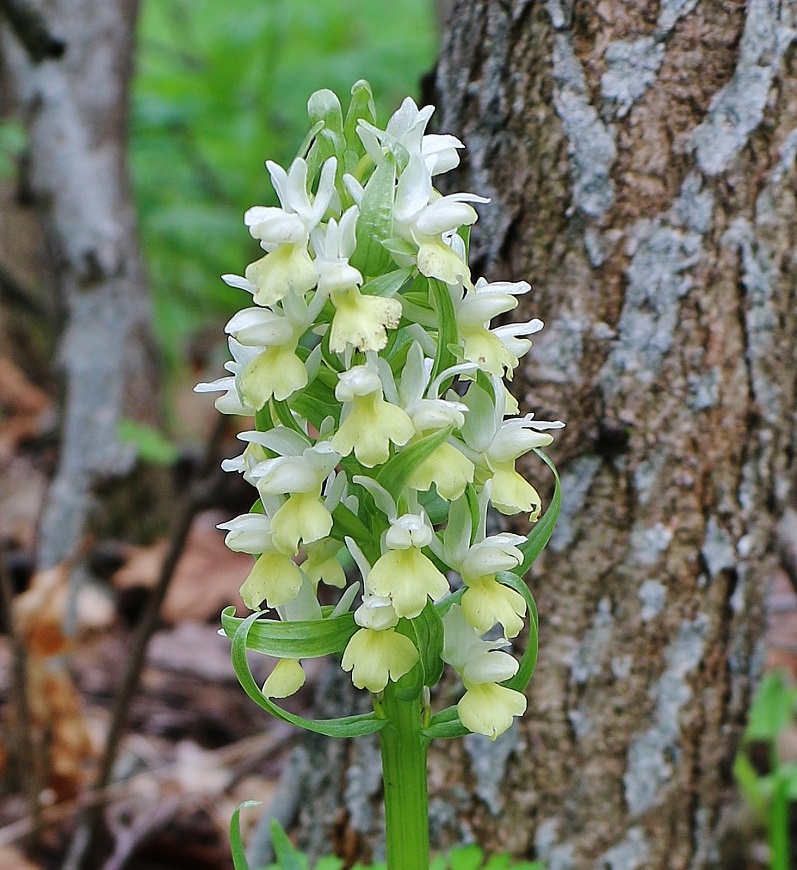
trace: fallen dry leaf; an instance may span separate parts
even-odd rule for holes
[[[162,610],[162,618],[166,623],[175,624],[183,620],[216,621],[222,608],[232,603],[240,605],[238,590],[251,569],[253,561],[251,556],[230,551],[224,544],[224,535],[214,527],[224,519],[218,511],[208,511],[198,515],[192,525],[187,542],[172,579]],[[112,582],[117,589],[152,588],[156,585],[168,547],[168,541],[161,541],[151,546],[130,548],[126,564],[113,575]]]
[[[0,847],[0,870],[42,870],[42,865],[34,863],[25,857],[23,853],[13,847]]]
[[[28,379],[24,372],[8,358],[0,356],[0,405],[6,417],[0,425],[0,456],[10,456],[19,444],[41,434],[54,425],[54,414],[50,397]]]
[[[16,598],[13,611],[16,630],[27,654],[27,691],[31,734],[40,768],[34,774],[41,785],[50,788],[59,800],[74,797],[84,782],[84,764],[92,753],[92,746],[79,694],[60,657],[72,648],[74,641],[64,634],[63,627],[68,601],[69,569],[63,565],[34,575],[28,590]],[[12,719],[10,728],[21,727],[19,721]]]

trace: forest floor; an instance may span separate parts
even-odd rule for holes
[[[104,746],[115,696],[124,674],[134,633],[149,593],[157,581],[169,543],[165,538],[143,547],[106,539],[88,545],[93,580],[85,583],[74,607],[70,603],[66,567],[29,577],[37,522],[52,462],[37,440],[51,409],[45,396],[21,389],[14,371],[0,373],[0,504],[0,537],[8,573],[16,590],[15,627],[27,654],[29,714],[23,727],[13,711],[13,645],[7,632],[0,639],[0,870],[33,870],[61,867]],[[224,605],[239,604],[238,589],[251,567],[251,557],[228,551],[215,524],[229,518],[237,508],[229,503],[197,514],[170,585],[148,653],[114,769],[116,783],[102,796],[112,853],[103,870],[228,870],[231,866],[228,841],[229,816],[241,801],[254,799],[268,804],[297,733],[258,709],[241,691],[229,661],[229,641],[218,634],[219,614]],[[768,668],[783,668],[797,683],[797,597],[785,574],[778,574],[769,593]],[[29,832],[30,804],[25,791],[33,770],[41,794],[37,862],[25,857],[22,847]],[[324,661],[309,661],[308,683],[287,705],[292,711],[308,713]],[[797,761],[797,726],[785,732],[781,749],[784,759]],[[33,739],[35,750],[22,775],[16,760],[27,736]],[[271,665],[260,656],[251,662],[256,678],[263,682]],[[749,869],[762,867],[753,836]],[[186,414],[204,416],[186,397]],[[230,432],[227,454],[237,452]]]

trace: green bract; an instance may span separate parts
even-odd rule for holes
[[[522,415],[505,385],[542,324],[537,320],[491,327],[491,319],[510,311],[531,287],[525,282],[473,280],[467,262],[470,228],[478,217],[472,204],[488,202],[476,194],[439,195],[433,177],[458,165],[461,144],[455,137],[425,133],[432,110],[407,99],[382,129],[377,125],[369,85],[358,81],[345,114],[332,91],[318,91],[308,102],[311,130],[289,169],[266,163],[281,206],[248,208],[243,221],[264,255],[224,281],[253,297],[226,325],[231,355],[227,376],[196,389],[221,392],[219,411],[253,417],[253,429],[240,436],[247,446],[240,456],[224,463],[258,490],[252,511],[223,524],[229,547],[257,558],[241,594],[255,612],[243,620],[225,609],[221,624],[233,643],[233,662],[244,689],[261,706],[281,718],[322,734],[354,736],[380,730],[388,720],[380,699],[387,686],[398,701],[425,704],[447,661],[461,675],[466,693],[458,705],[433,715],[426,705],[421,740],[457,736],[474,729],[495,739],[526,706],[522,693],[533,672],[537,646],[537,612],[523,576],[550,538],[560,504],[558,477],[552,501],[544,515],[536,489],[515,469],[518,458],[535,451],[556,475],[552,462],[540,451],[552,441],[549,431],[563,425]],[[279,697],[301,685],[300,659],[336,654],[356,684],[373,692],[377,713],[329,722],[306,720],[283,711],[264,692]],[[493,508],[505,515],[525,513],[535,525],[529,537],[487,533],[487,515]],[[247,649],[288,661],[262,691],[255,683],[245,657]],[[319,583],[341,589],[335,611],[319,606]],[[526,648],[520,662],[504,650],[528,623]],[[358,571],[346,576],[339,560],[345,547]],[[257,608],[275,611],[266,620]]]

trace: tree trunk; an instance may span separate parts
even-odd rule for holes
[[[524,315],[541,315],[547,326],[517,374],[525,409],[568,421],[553,453],[562,473],[563,509],[554,538],[530,579],[541,615],[539,667],[529,691],[529,712],[504,741],[439,746],[432,767],[440,801],[455,799],[447,833],[545,860],[548,870],[729,867],[718,851],[732,762],[761,659],[762,596],[771,573],[773,529],[794,477],[797,346],[797,204],[795,200],[797,137],[797,7],[792,0],[664,0],[660,2],[456,0],[448,20],[436,81],[440,129],[461,136],[468,150],[454,186],[492,197],[474,233],[475,275],[534,282]],[[541,480],[540,466],[528,465],[530,479]]]
[[[551,451],[562,473],[563,508],[554,537],[529,578],[540,610],[540,657],[525,717],[494,744],[479,735],[433,744],[430,760],[430,820],[433,845],[476,840],[487,849],[542,859],[548,870],[690,870],[738,867],[739,855],[722,854],[735,752],[762,661],[763,595],[772,573],[774,529],[795,476],[797,383],[797,68],[795,3],[775,0],[546,1],[453,0],[434,85],[440,131],[460,135],[468,149],[447,187],[492,197],[473,232],[474,276],[534,282],[513,321],[540,315],[547,323],[515,377],[522,410],[568,422]],[[297,802],[303,842],[312,849],[335,842],[363,856],[380,855],[379,783],[373,744],[310,740],[301,758],[325,756],[306,776]],[[526,471],[535,483],[546,480],[540,462],[529,461]],[[329,714],[328,699],[350,697],[338,688],[321,700],[319,714]]]
[[[118,425],[124,417],[154,424],[158,416],[157,366],[151,340],[149,299],[138,247],[125,153],[136,2],[132,0],[51,0],[40,8],[47,26],[66,46],[62,59],[35,63],[12,33],[3,34],[3,61],[29,130],[29,188],[39,210],[47,254],[46,270],[64,325],[60,356],[65,388],[61,455],[42,518],[37,556],[39,567],[46,568],[76,555],[98,486],[130,472],[137,454],[134,447],[119,442]]]

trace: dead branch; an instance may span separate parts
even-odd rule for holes
[[[37,63],[47,59],[58,59],[64,55],[66,48],[66,44],[63,40],[52,33],[39,9],[29,0],[0,0],[0,12],[4,14],[12,30],[25,48],[31,60]]]
[[[796,592],[797,592],[797,510],[790,507],[784,511],[777,528],[777,546],[781,565]]]
[[[105,749],[99,765],[96,788],[102,791],[109,785],[123,734],[126,728],[131,704],[137,690],[150,639],[157,626],[161,607],[166,596],[179,559],[184,549],[194,517],[209,501],[218,482],[217,457],[219,443],[225,424],[223,417],[217,423],[207,443],[203,459],[186,491],[157,584],[151,594],[135,635],[126,670],[114,703]],[[99,817],[99,804],[89,812],[73,838],[64,866],[65,870],[79,870],[92,847]]]
[[[78,797],[41,808],[37,821],[27,817],[0,829],[0,848],[12,845],[44,827],[60,823],[88,809],[128,799],[140,782],[147,779],[159,782],[167,781],[181,762],[177,761],[153,770],[141,771],[123,781],[114,783],[103,789],[95,788]],[[230,764],[236,766],[228,787],[236,782],[250,770],[253,759],[265,760],[274,756],[295,736],[289,728],[281,728],[278,723],[272,732],[245,738],[227,746],[206,752],[206,758],[220,766]]]
[[[32,821],[31,838],[35,840],[35,833],[38,827],[41,806],[39,798],[41,786],[39,779],[39,766],[36,761],[37,755],[34,743],[27,686],[27,657],[25,647],[17,631],[13,614],[14,594],[10,577],[6,568],[5,549],[0,545],[0,595],[12,652],[11,689],[15,707],[15,716],[10,730],[15,758],[18,766],[20,783],[24,783],[27,796],[30,816]]]

